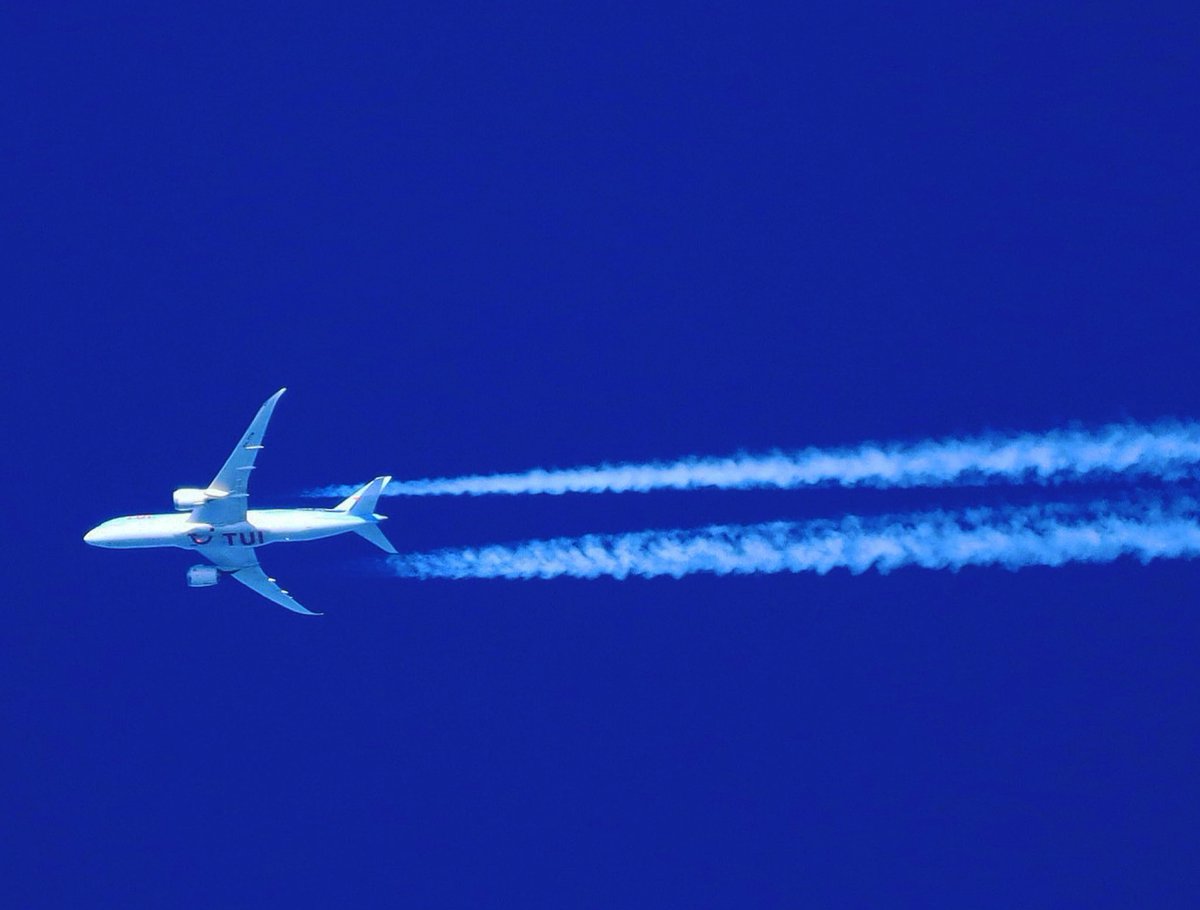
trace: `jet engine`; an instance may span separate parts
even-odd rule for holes
[[[197,565],[190,568],[187,573],[187,584],[192,587],[212,586],[217,584],[219,579],[219,572],[216,567],[209,565]]]
[[[173,496],[174,508],[178,511],[189,511],[205,503],[209,499],[204,490],[193,488],[181,488],[174,491]]]

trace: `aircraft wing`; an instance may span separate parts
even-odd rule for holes
[[[307,609],[291,597],[288,592],[278,586],[273,578],[268,577],[259,564],[254,549],[238,547],[239,548],[211,545],[199,551],[220,569],[255,592],[274,602],[294,612],[306,615],[322,615]]]
[[[248,480],[258,453],[263,447],[262,443],[267,425],[277,402],[286,389],[281,389],[264,403],[239,442],[205,492],[213,498],[192,510],[189,520],[193,522],[221,525],[244,521],[246,516]]]

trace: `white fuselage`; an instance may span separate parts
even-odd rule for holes
[[[247,511],[245,521],[216,527],[212,525],[190,521],[190,513],[175,513],[127,516],[111,519],[95,527],[83,537],[86,542],[96,546],[112,548],[174,547],[201,551],[212,545],[224,547],[261,547],[272,543],[320,539],[355,530],[373,522],[341,511],[318,509],[268,509]]]

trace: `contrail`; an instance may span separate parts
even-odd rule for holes
[[[905,566],[955,570],[967,566],[1056,566],[1069,562],[1109,562],[1127,554],[1145,562],[1158,558],[1193,558],[1200,555],[1200,532],[1194,500],[1179,499],[1169,503],[1099,503],[1086,507],[1053,505],[977,510],[958,513],[932,512],[877,518],[847,518],[841,521],[779,522],[747,526],[716,526],[691,530],[662,530],[613,535],[595,535],[390,557],[384,565],[396,576],[422,578],[575,578],[683,576],[695,573],[730,574],[812,572],[823,574],[840,567],[859,574],[873,567],[882,573]]]
[[[913,443],[866,444],[856,448],[819,449],[717,458],[695,457],[669,462],[607,465],[556,470],[537,469],[516,473],[391,482],[385,495],[557,494],[700,489],[798,488],[820,484],[885,488],[936,486],[998,482],[1050,482],[1120,475],[1177,479],[1195,474],[1200,466],[1200,423],[1162,422],[1151,425],[1123,424],[1107,426],[1095,431],[1061,430],[1046,433],[936,440]],[[307,491],[307,495],[321,497],[348,496],[357,487],[348,484]]]

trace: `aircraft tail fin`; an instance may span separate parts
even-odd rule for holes
[[[398,553],[378,526],[378,522],[386,517],[374,514],[375,507],[383,490],[390,480],[390,476],[382,476],[376,478],[356,491],[336,506],[333,511],[343,512],[366,520],[363,524],[353,527],[354,531],[389,554]]]
[[[369,518],[373,516],[377,501],[387,483],[391,480],[391,476],[382,476],[376,478],[356,491],[336,506],[333,511],[345,512],[358,517]]]

